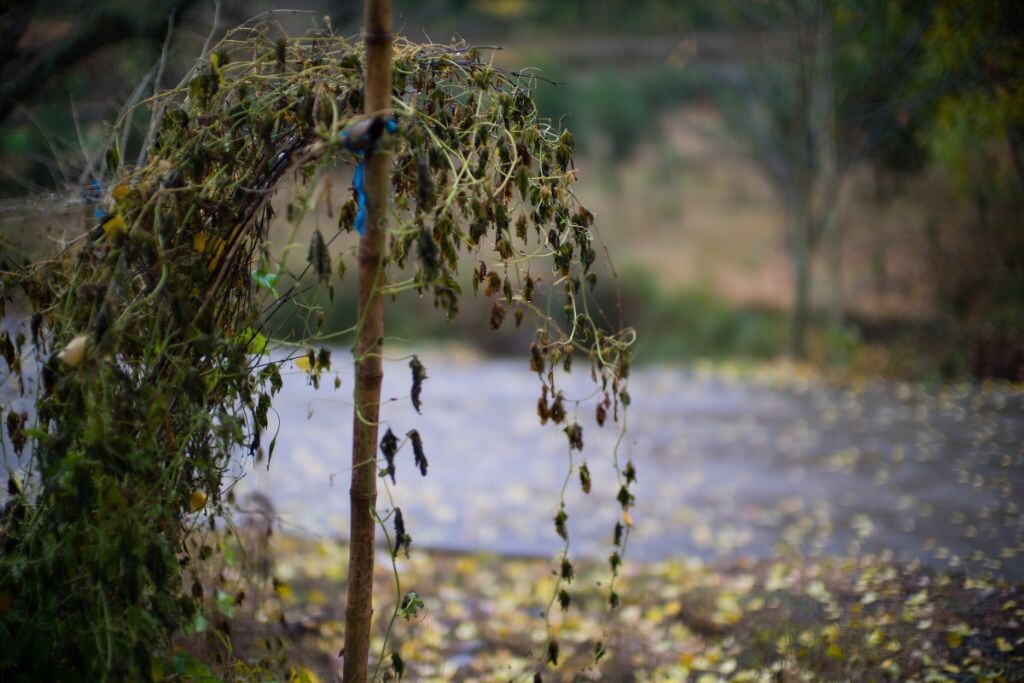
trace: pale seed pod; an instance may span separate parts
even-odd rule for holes
[[[88,337],[87,335],[78,335],[68,342],[68,344],[58,353],[57,360],[69,368],[75,368],[80,364],[84,356]]]

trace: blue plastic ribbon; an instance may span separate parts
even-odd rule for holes
[[[357,213],[354,226],[358,234],[362,236],[365,231],[369,203],[365,188],[365,165],[366,159],[364,153],[360,151],[353,151],[353,154],[361,160],[356,167],[353,179],[353,187],[356,193],[357,205]],[[390,133],[395,133],[397,129],[397,124],[394,119],[388,119],[385,123],[385,129]],[[342,134],[344,140],[348,138],[349,132],[345,130]]]
[[[99,204],[103,196],[101,185],[98,180],[94,177],[88,187],[81,190],[81,196],[83,201],[88,204],[98,204],[94,210],[94,218],[99,220],[104,218],[105,212]]]
[[[353,184],[356,194],[358,210],[355,221],[355,228],[359,235],[364,235],[368,206],[368,199],[365,189],[365,159],[362,159],[356,167],[353,179]],[[357,156],[362,157],[362,153]]]

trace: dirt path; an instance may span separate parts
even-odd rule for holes
[[[706,559],[741,556],[892,554],[896,560],[919,559],[929,565],[1020,578],[1024,573],[1024,518],[1018,501],[1024,482],[1024,394],[1005,388],[986,389],[948,387],[935,391],[913,386],[872,383],[854,391],[767,373],[740,381],[723,374],[661,367],[639,370],[631,381],[630,428],[621,448],[621,457],[634,459],[639,477],[630,556],[640,561],[696,556]],[[427,478],[418,475],[407,447],[399,453],[393,501],[401,507],[415,546],[549,556],[561,546],[551,521],[569,465],[566,438],[558,427],[540,427],[535,414],[538,382],[518,361],[456,362],[435,359],[429,361],[422,417],[408,404],[408,369],[393,364],[385,380],[383,418],[399,436],[414,428],[422,433],[430,466]],[[285,528],[342,538],[347,530],[347,458],[351,436],[348,376],[337,391],[330,376],[316,393],[299,373],[290,377],[275,405],[283,423],[270,469],[248,475],[241,489],[263,491],[273,502]],[[580,408],[586,446],[583,453],[594,478],[593,492],[585,497],[574,473],[566,500],[574,555],[601,559],[610,552],[612,527],[619,518],[611,456],[617,433],[594,425],[591,403]],[[567,395],[581,396],[590,391],[585,377],[574,377]]]

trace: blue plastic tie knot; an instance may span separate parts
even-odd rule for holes
[[[364,235],[368,209],[368,198],[365,188],[365,163],[367,158],[376,144],[376,140],[372,140],[368,150],[359,149],[349,142],[351,138],[350,130],[342,131],[343,145],[350,148],[355,156],[360,160],[356,167],[353,179],[353,187],[356,193],[357,205],[357,213],[354,226],[359,235]],[[393,118],[389,118],[384,123],[384,130],[394,134],[397,130],[397,124]]]

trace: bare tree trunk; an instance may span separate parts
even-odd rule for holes
[[[790,347],[792,357],[800,361],[806,357],[806,333],[808,321],[810,304],[810,255],[806,243],[798,243],[793,246],[794,282],[794,306],[791,331]]]
[[[806,357],[806,332],[809,320],[811,276],[811,259],[814,251],[811,238],[812,220],[810,201],[806,193],[792,192],[787,203],[790,223],[789,245],[791,262],[793,266],[793,290],[794,298],[791,322],[790,353],[794,359],[801,360]]]
[[[382,373],[383,301],[380,295],[387,227],[384,221],[388,196],[388,154],[371,152],[367,160],[366,181],[368,212],[365,232],[360,241],[358,318],[361,322],[355,352],[354,422],[350,498],[350,544],[343,675],[344,683],[363,683],[367,682],[375,551],[376,454]],[[365,0],[365,41],[366,47],[365,110],[368,115],[387,114],[391,104],[392,42],[392,13],[390,0]]]
[[[834,328],[841,327],[845,321],[845,299],[843,283],[843,261],[842,257],[843,239],[843,231],[838,219],[839,207],[834,205],[826,209],[825,225],[822,229],[823,238],[826,242],[829,286],[828,319],[829,325]]]

